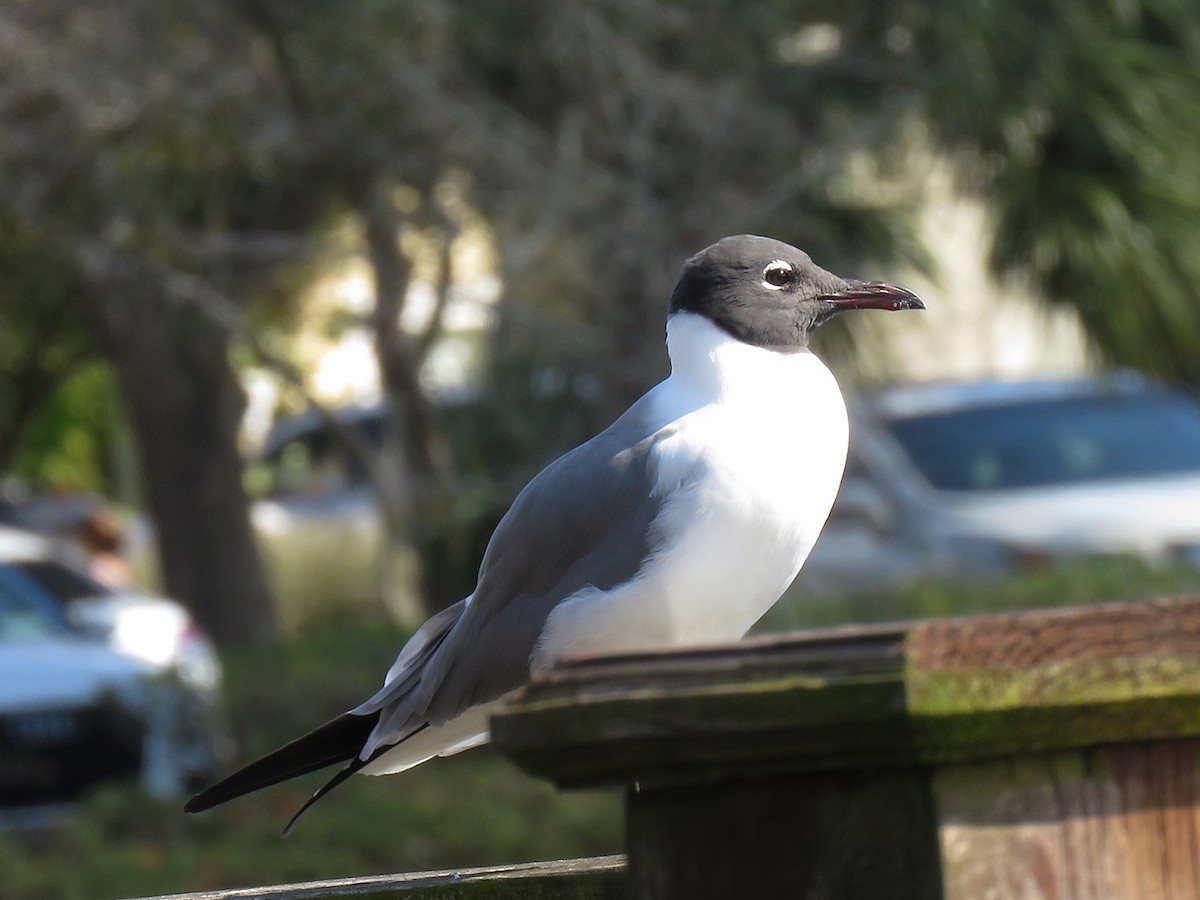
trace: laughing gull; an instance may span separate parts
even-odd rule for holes
[[[726,641],[742,637],[793,581],[822,529],[840,484],[847,453],[847,412],[836,380],[807,346],[814,329],[836,314],[851,309],[924,309],[918,296],[891,283],[842,279],[816,266],[804,252],[774,239],[742,235],[724,239],[688,259],[671,297],[666,329],[671,375],[643,396],[603,432],[550,464],[523,489],[497,527],[485,552],[474,594],[429,619],[403,647],[381,690],[362,704],[249,765],[192,798],[185,809],[199,812],[235,797],[339,762],[345,765],[295,815],[353,774],[392,774],[488,741],[488,718],[505,698],[559,657]]]

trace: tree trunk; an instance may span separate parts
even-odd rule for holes
[[[422,587],[422,567],[414,532],[417,505],[413,493],[410,450],[412,442],[407,440],[402,396],[395,394],[398,364],[402,364],[405,356],[404,338],[398,327],[398,318],[406,295],[411,274],[411,264],[397,246],[399,219],[381,187],[368,202],[364,215],[368,253],[371,262],[375,292],[375,307],[372,321],[377,360],[379,364],[387,415],[376,491],[385,527],[380,568],[380,587],[385,603],[396,620],[406,627],[417,627],[426,616]]]
[[[238,447],[238,431],[245,403],[244,393],[228,358],[228,337],[198,312],[165,301],[151,277],[128,279],[118,289],[94,290],[80,298],[101,349],[116,370],[138,444],[149,509],[157,531],[158,548],[166,592],[185,604],[215,641],[226,644],[267,640],[275,636],[273,605],[249,517],[249,507],[242,481],[242,461]]]
[[[399,322],[412,277],[412,264],[398,244],[402,219],[392,203],[385,182],[376,189],[363,210],[367,249],[373,273],[376,300],[372,320],[376,355],[387,409],[379,497],[386,528],[382,587],[385,601],[400,623],[418,626],[430,612],[422,557],[437,540],[445,540],[453,530],[454,498],[450,482],[452,463],[448,444],[434,426],[430,402],[420,381],[420,367],[440,327],[445,304],[439,301],[427,334],[417,339],[405,333]],[[450,285],[442,284],[443,298]]]

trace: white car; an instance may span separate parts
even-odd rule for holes
[[[145,788],[158,795],[177,794],[203,781],[223,765],[231,750],[219,710],[220,666],[210,643],[181,606],[169,599],[107,589],[71,565],[53,541],[31,533],[0,526],[0,717],[37,715],[49,723],[55,715],[88,719],[99,713],[77,711],[93,709],[101,698],[110,710],[118,708],[135,719],[138,738],[138,772]],[[64,778],[67,794],[97,779]],[[67,729],[59,737],[69,745],[73,729]],[[0,803],[4,800],[4,781],[0,781]],[[96,778],[110,771],[101,766]],[[10,793],[24,793],[10,784]],[[62,793],[63,784],[49,793]]]
[[[1154,564],[1200,564],[1200,406],[1192,397],[1135,374],[1122,372],[1087,378],[1014,382],[992,381],[898,387],[864,395],[852,404],[851,452],[843,487],[826,528],[798,579],[798,589],[814,594],[891,587],[920,576],[951,577],[1001,573],[1069,560],[1132,557]]]
[[[39,807],[72,801],[98,781],[139,776],[143,767],[145,729],[141,713],[149,691],[142,664],[98,644],[81,639],[51,606],[11,592],[0,581],[0,809]]]

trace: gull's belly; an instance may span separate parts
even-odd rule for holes
[[[819,536],[837,492],[845,462],[845,437],[836,426],[814,435],[801,433],[799,426],[741,429],[741,441],[725,445],[721,453],[699,462],[697,477],[673,495],[662,515],[663,534],[671,547],[645,568],[649,578],[645,630],[669,645],[735,639],[743,635],[770,607],[794,579]]]
[[[659,446],[657,487],[667,499],[654,525],[658,547],[635,578],[606,592],[588,587],[558,606],[551,615],[533,662],[535,669],[562,655],[644,649],[733,640],[744,635],[791,583],[817,539],[837,493],[846,457],[846,421],[839,393],[827,414],[805,420],[733,415],[719,408],[696,412]]]

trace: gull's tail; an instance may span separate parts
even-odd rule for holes
[[[463,600],[428,620],[407,642],[389,673],[384,686],[373,698],[255,761],[192,797],[183,808],[190,813],[203,811],[243,795],[337,763],[346,764],[307,801],[285,829],[285,835],[309,806],[354,774],[430,728],[422,709],[414,709],[413,694],[420,687],[425,668],[468,606]],[[460,729],[434,729],[434,739],[427,733],[412,745],[409,756],[379,771],[398,771],[445,752],[456,752],[480,742],[480,731],[486,739],[486,719],[481,709],[469,722],[474,729],[462,734]],[[372,736],[383,717],[384,734]]]
[[[356,769],[357,757],[378,720],[378,712],[364,716],[346,712],[274,751],[248,764],[219,782],[198,793],[187,802],[184,808],[189,813],[201,812],[240,796],[337,763],[350,761],[351,765],[317,793],[324,794]]]

